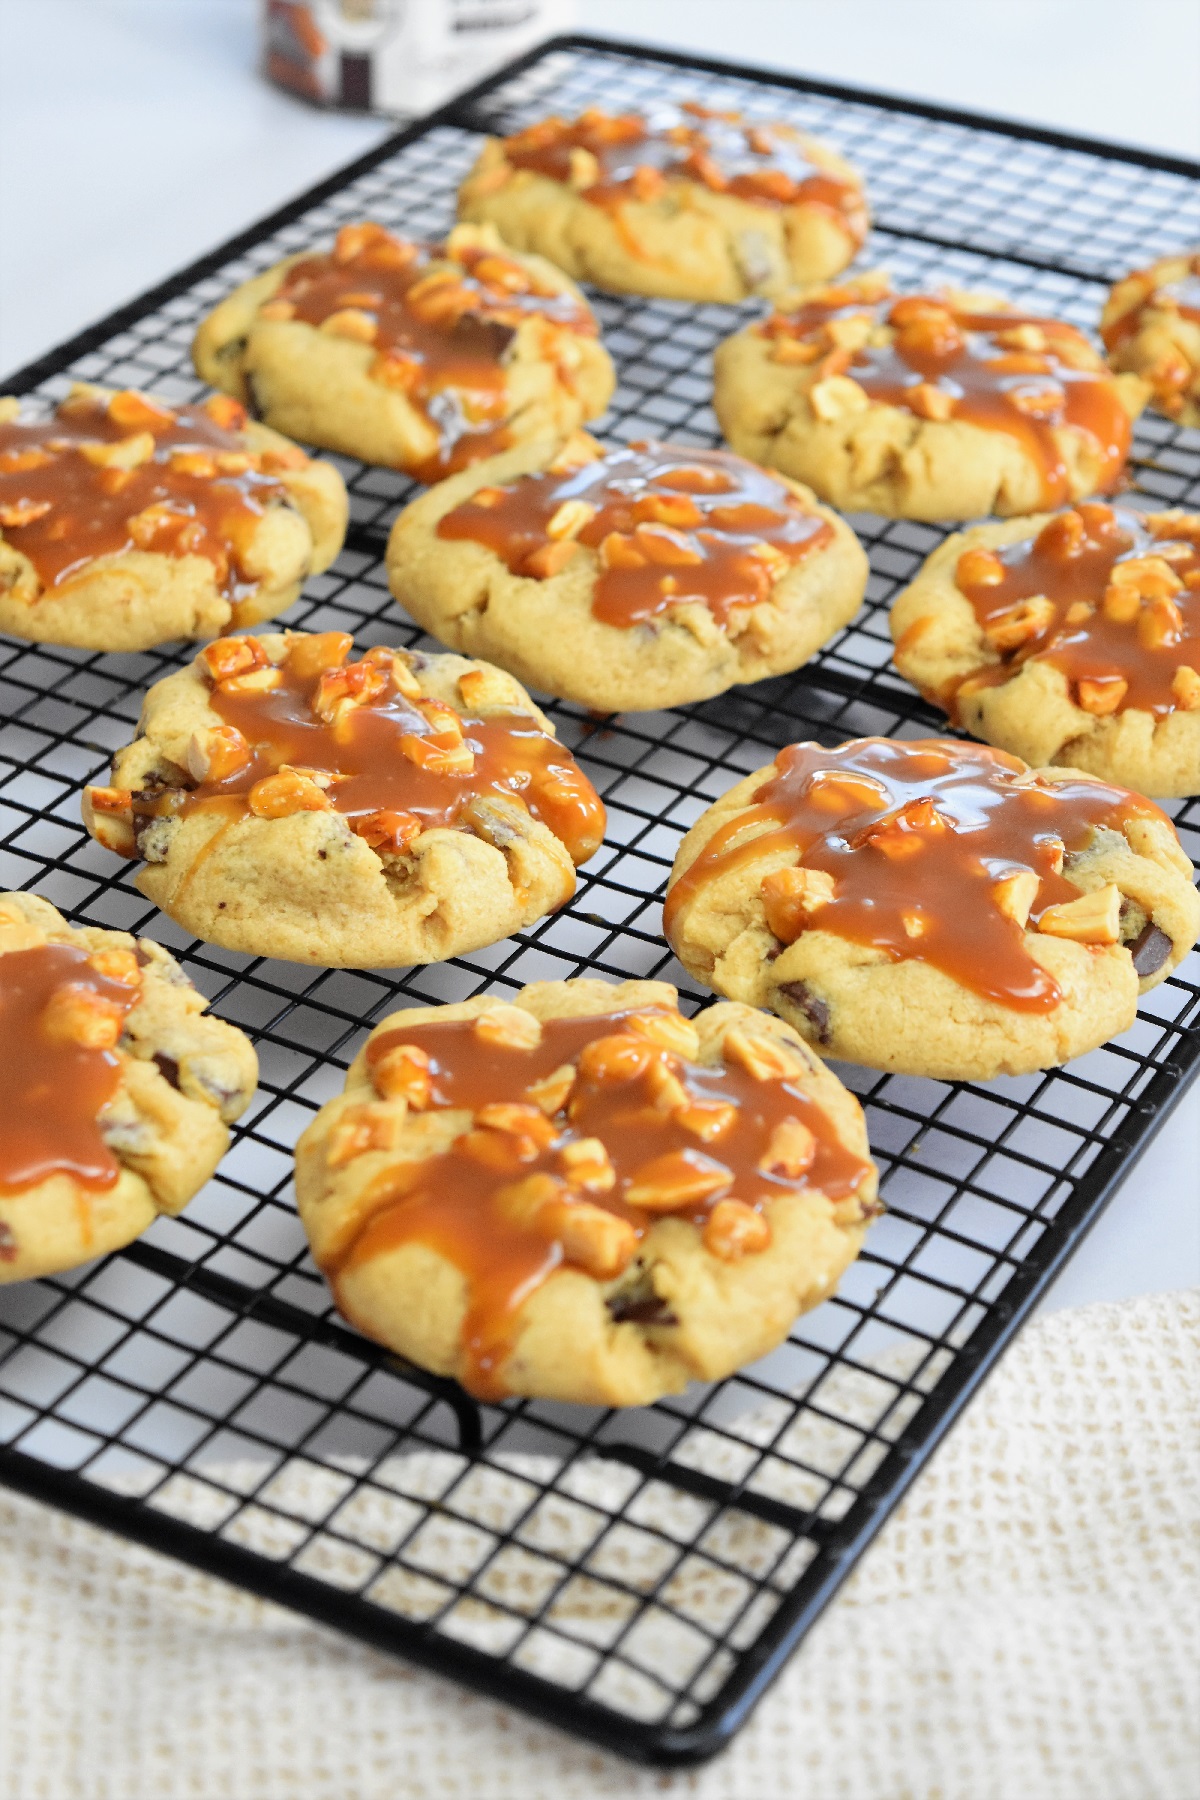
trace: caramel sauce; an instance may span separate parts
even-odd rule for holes
[[[330,775],[328,802],[356,828],[382,814],[415,817],[422,829],[459,826],[473,801],[495,795],[517,800],[557,836],[577,863],[587,860],[602,840],[605,816],[601,800],[572,757],[527,714],[461,718],[461,733],[475,760],[472,771],[464,774],[439,773],[417,761],[425,747],[437,750],[440,721],[398,691],[390,672],[381,692],[333,723],[319,716],[312,705],[321,675],[299,673],[285,661],[280,667],[282,684],[265,693],[230,693],[222,682],[215,685],[209,702],[225,723],[240,732],[250,749],[249,761],[222,778],[202,781],[180,803],[177,791],[134,798],[135,811],[157,816],[172,812],[216,811],[233,820],[246,814],[254,785],[285,767]],[[344,665],[352,672],[372,665],[368,662]]]
[[[921,295],[864,304],[838,295],[770,318],[757,328],[765,336],[831,346],[822,374],[846,373],[876,402],[907,409],[927,418],[953,418],[1014,437],[1042,474],[1041,506],[1058,506],[1071,498],[1068,470],[1054,433],[1065,426],[1077,429],[1091,437],[1102,463],[1095,491],[1111,492],[1119,485],[1132,438],[1131,422],[1111,376],[1078,330],[1064,322],[1014,311],[976,312],[954,306],[951,299]],[[863,344],[853,349],[836,347],[836,322],[853,319],[895,329],[889,344]],[[1023,327],[1040,334],[1044,348],[1032,351],[1000,340]],[[929,410],[928,389],[937,389],[936,410]]]
[[[935,739],[906,742],[867,737],[830,749],[804,742],[784,749],[750,807],[725,823],[666,895],[663,926],[669,940],[684,908],[709,885],[750,862],[779,868],[781,860],[831,876],[834,896],[807,919],[810,926],[885,952],[894,961],[914,959],[930,963],[976,993],[1019,1011],[1050,1012],[1062,996],[1058,984],[1028,953],[1021,928],[998,904],[995,886],[1010,875],[1031,871],[1040,878],[1030,925],[1046,907],[1074,899],[1081,891],[1060,873],[1062,856],[1084,849],[1095,826],[1119,828],[1130,816],[1164,817],[1151,801],[1088,779],[1047,782],[1015,758],[985,746]],[[804,928],[799,918],[789,942]]]
[[[402,392],[439,435],[440,451],[415,473],[423,481],[433,481],[509,446],[505,358],[521,325],[532,318],[548,329],[547,350],[560,332],[592,338],[598,329],[591,312],[568,293],[538,286],[535,277],[509,256],[495,249],[466,247],[453,257],[436,245],[405,241],[372,224],[344,228],[331,255],[308,257],[293,266],[269,304],[267,316],[292,316],[317,328],[338,314],[356,314],[365,341],[376,350],[371,375]],[[559,378],[570,386],[570,369],[559,367]]]
[[[50,944],[0,955],[0,1193],[19,1193],[57,1174],[66,1174],[87,1189],[110,1189],[119,1177],[121,1167],[103,1140],[97,1121],[101,1111],[115,1096],[120,1083],[120,1059],[112,1050],[90,1048],[63,1035],[50,1009],[76,993],[90,998],[114,1018],[123,1018],[140,997],[135,987],[105,977],[93,967],[85,950],[69,945]]]
[[[199,555],[211,561],[220,592],[234,601],[253,595],[259,582],[245,573],[241,560],[268,506],[286,499],[286,489],[267,471],[272,458],[249,454],[241,435],[246,412],[224,395],[207,404],[171,409],[131,392],[115,395],[112,401],[73,399],[63,404],[51,421],[0,423],[0,522],[5,540],[31,561],[44,591],[63,586],[100,558],[141,549],[172,556]],[[148,458],[135,467],[107,466],[86,454],[148,433],[153,443]]]
[[[1140,301],[1107,325],[1101,327],[1101,335],[1108,350],[1114,351],[1141,328],[1147,313],[1155,310],[1172,312],[1185,319],[1200,325],[1200,253],[1191,258],[1191,272],[1175,281],[1151,287]]]
[[[554,540],[548,528],[562,505],[581,501],[593,514],[573,536],[576,542],[600,551],[600,564],[592,596],[592,612],[602,623],[625,628],[646,623],[678,605],[699,602],[707,606],[718,624],[726,626],[735,610],[764,601],[781,573],[833,537],[831,525],[807,510],[781,480],[729,453],[638,442],[567,473],[530,474],[502,488],[486,489],[444,516],[437,527],[440,538],[477,541],[494,551],[514,574],[542,574],[537,558]]]
[[[572,179],[572,150],[585,151],[597,162],[596,179],[577,188],[583,199],[613,212],[629,202],[656,198],[666,182],[686,180],[758,205],[819,207],[835,218],[857,249],[865,239],[868,220],[860,188],[817,167],[806,155],[802,137],[783,124],[748,122],[735,113],[717,113],[696,105],[664,105],[648,117],[637,114],[613,116],[592,108],[572,121],[552,117],[502,141],[508,163],[565,183]]]
[[[1181,662],[1200,672],[1200,522],[1161,521],[1094,503],[1071,508],[1082,524],[1077,537],[1065,538],[1060,514],[1035,537],[993,550],[1005,570],[1003,581],[988,586],[957,579],[985,634],[1025,600],[1044,596],[1053,605],[1053,616],[1037,634],[969,678],[972,690],[1003,684],[1028,660],[1045,661],[1060,669],[1077,692],[1081,679],[1102,684],[1120,679],[1127,685],[1114,713],[1132,707],[1162,716],[1177,708],[1171,682]],[[1170,600],[1179,617],[1178,630],[1167,630],[1161,643],[1149,640],[1145,617],[1113,617],[1104,600],[1115,569],[1136,559],[1163,555],[1182,584]]]
[[[468,1306],[462,1332],[468,1390],[484,1400],[504,1397],[502,1367],[511,1348],[518,1309],[568,1258],[552,1214],[523,1215],[512,1203],[511,1186],[537,1173],[563,1178],[562,1148],[588,1138],[602,1141],[616,1178],[608,1192],[577,1195],[631,1223],[639,1240],[661,1212],[652,1213],[626,1198],[635,1174],[660,1156],[678,1154],[718,1166],[722,1179],[706,1200],[684,1202],[670,1213],[703,1227],[714,1204],[733,1195],[758,1211],[776,1195],[817,1187],[835,1202],[856,1194],[872,1167],[842,1144],[826,1116],[797,1085],[786,1080],[757,1080],[733,1063],[702,1067],[643,1042],[643,1067],[632,1067],[619,1079],[600,1080],[578,1068],[581,1053],[594,1041],[624,1035],[634,1012],[546,1021],[537,1048],[503,1048],[481,1041],[471,1021],[414,1023],[373,1039],[366,1058],[372,1071],[397,1044],[416,1044],[431,1058],[432,1106],[474,1112],[487,1103],[529,1103],[528,1088],[569,1063],[579,1069],[568,1104],[552,1118],[552,1141],[541,1149],[529,1138],[499,1168],[477,1159],[479,1130],[461,1135],[443,1155],[385,1170],[371,1198],[373,1209],[350,1243],[324,1268],[337,1290],[339,1275],[407,1243],[425,1244],[460,1270],[467,1284]],[[736,1111],[720,1136],[706,1143],[655,1106],[652,1085],[654,1068],[669,1068],[696,1102],[732,1104]],[[815,1155],[806,1173],[792,1178],[758,1169],[776,1124],[788,1117],[800,1120],[815,1137]],[[509,1134],[487,1131],[498,1161]]]

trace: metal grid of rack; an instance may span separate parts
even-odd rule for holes
[[[863,612],[800,673],[672,712],[597,720],[564,703],[548,710],[607,801],[610,828],[570,907],[518,937],[451,963],[404,972],[325,971],[236,955],[191,940],[138,896],[129,872],[82,832],[77,794],[132,732],[143,691],[186,653],[110,656],[0,641],[0,886],[37,889],[75,920],[148,933],[171,948],[218,1012],[250,1032],[261,1060],[261,1088],[218,1175],[184,1213],[102,1264],[0,1291],[0,1480],[469,1683],[633,1757],[679,1763],[712,1754],[736,1730],[1183,1087],[1200,1051],[1197,957],[1148,997],[1132,1030],[1064,1070],[973,1086],[840,1069],[865,1106],[888,1209],[835,1298],[799,1322],[784,1348],[730,1380],[629,1414],[531,1402],[478,1407],[452,1384],[411,1369],[340,1324],[308,1255],[289,1187],[294,1137],[340,1082],[366,1031],[402,998],[437,1003],[579,973],[676,979],[687,1003],[703,1003],[660,939],[660,895],[679,836],[713,798],[794,738],[937,732],[945,723],[889,670],[888,601],[943,534],[927,525],[855,517],[874,569]],[[76,378],[148,387],[179,402],[200,394],[187,351],[197,319],[233,284],[365,215],[418,234],[443,232],[483,129],[597,103],[618,109],[689,97],[794,121],[829,138],[866,172],[878,225],[863,261],[887,263],[901,286],[952,280],[1094,327],[1105,284],[1130,266],[1200,236],[1200,170],[867,96],[575,38],[538,52],[18,377],[12,387],[53,401]],[[602,435],[716,443],[707,359],[714,344],[754,310],[592,295],[621,377]],[[424,642],[389,598],[381,563],[386,530],[412,487],[396,473],[336,458],[349,481],[354,521],[345,551],[285,618],[292,626],[353,631],[357,645]],[[1200,438],[1151,415],[1137,429],[1136,480],[1144,505],[1200,501]],[[1200,803],[1171,808],[1192,856],[1200,849]]]

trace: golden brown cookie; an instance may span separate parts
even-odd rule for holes
[[[105,847],[145,862],[136,879],[140,890],[196,936],[232,949],[325,966],[372,967],[434,962],[500,940],[567,902],[575,888],[575,864],[590,858],[602,839],[605,812],[592,786],[521,687],[500,670],[464,659],[376,649],[354,663],[347,633],[220,638],[184,669],[155,684],[145,697],[138,737],[114,759],[111,786],[85,789],[84,824]]]
[[[1113,369],[1133,372],[1151,385],[1151,406],[1184,426],[1200,427],[1200,251],[1165,258],[1124,278],[1112,288],[1102,315],[1100,328]]]
[[[492,227],[459,225],[440,246],[402,239],[373,222],[342,227],[330,253],[293,255],[235,290],[200,325],[193,347],[194,364],[205,379],[248,403],[259,418],[291,436],[433,481],[518,442],[550,433],[564,434],[605,410],[616,380],[595,319],[576,286],[548,262],[508,251]]]
[[[1136,375],[1114,375],[1080,331],[1063,321],[1027,315],[990,296],[949,292],[896,297],[885,274],[869,274],[803,297],[724,341],[715,352],[714,407],[728,441],[739,453],[810,485],[821,498],[837,508],[932,521],[1023,514],[1117,487],[1130,449],[1131,426],[1150,390]]]
[[[564,446],[534,444],[474,467],[419,498],[397,519],[387,551],[391,591],[422,626],[455,649],[492,660],[536,688],[600,711],[648,710],[695,701],[799,666],[855,615],[866,587],[868,560],[848,526],[803,489],[726,452],[650,443],[605,449],[579,433]]]
[[[29,893],[0,894],[0,1284],[74,1267],[120,1248],[145,1231],[160,1213],[177,1214],[211,1176],[229,1144],[228,1125],[244,1111],[257,1085],[257,1061],[247,1038],[231,1024],[205,1015],[206,1003],[166,951],[150,940],[96,927],[74,928],[47,902]]]
[[[830,279],[850,262],[865,239],[869,219],[861,181],[852,167],[822,142],[784,123],[749,120],[692,103],[615,116],[593,107],[573,121],[550,117],[506,139],[489,139],[459,193],[460,218],[493,223],[514,248],[539,252],[575,278],[611,290],[687,300],[733,302]]]
[[[574,981],[533,983],[507,1004],[488,998],[394,1014],[376,1028],[348,1072],[345,1094],[324,1107],[296,1145],[297,1200],[314,1252],[346,1317],[370,1336],[488,1400],[516,1394],[607,1405],[643,1405],[694,1380],[717,1380],[779,1345],[800,1313],[831,1294],[879,1204],[860,1104],[785,1025],[744,1006],[719,1004],[690,1021],[679,1014],[675,989],[661,982]]]
[[[19,400],[0,399],[0,630],[21,638],[115,652],[144,649],[175,638],[205,638],[270,617],[292,605],[306,576],[327,568],[342,547],[349,512],[344,483],[332,465],[313,461],[275,432],[247,420],[243,406],[224,395],[197,405],[175,406],[147,395],[77,384],[49,420],[22,419]]]
[[[1075,767],[1149,795],[1180,797],[1200,793],[1200,515],[1176,511],[1143,515],[1093,502],[1048,515],[976,526],[943,542],[892,606],[896,667],[971,733],[1036,765],[1053,763]]]
[[[773,1009],[822,1053],[888,1070],[945,1079],[985,1079],[1050,1067],[1094,1048],[1133,1024],[1139,994],[1167,978],[1200,934],[1200,899],[1171,821],[1150,801],[1070,770],[1034,770],[1001,751],[948,739],[901,741],[866,737],[829,749],[813,743],[794,744],[718,800],[687,833],[677,855],[664,906],[665,935],[685,968],[720,994]]]

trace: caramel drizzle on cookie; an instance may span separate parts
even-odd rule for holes
[[[1027,929],[1101,946],[1119,942],[1119,895],[1114,887],[1071,910],[1082,894],[1064,871],[1065,859],[1085,849],[1097,826],[1119,831],[1131,817],[1166,818],[1153,803],[1119,788],[1083,777],[1051,782],[1004,752],[947,739],[900,741],[867,737],[830,749],[807,742],[785,748],[750,804],[725,821],[666,895],[663,929],[677,944],[687,908],[747,864],[765,867],[759,891],[768,930],[785,946],[811,927],[881,951],[894,961],[927,961],[973,992],[1020,1012],[1049,1013],[1063,997],[1058,982],[1032,956],[1024,935]]]
[[[229,396],[215,396],[200,405],[172,408],[130,389],[107,399],[84,390],[64,401],[50,421],[0,423],[0,526],[5,541],[31,561],[44,592],[62,589],[76,577],[90,573],[97,560],[133,552],[150,552],[177,558],[195,554],[210,562],[219,592],[236,603],[254,594],[260,584],[245,571],[244,559],[268,507],[288,499],[276,472],[306,465],[308,459],[291,445],[254,453],[244,442],[245,409]]]
[[[572,757],[527,712],[511,711],[483,718],[424,695],[404,654],[379,648],[349,663],[350,635],[336,632],[293,638],[283,662],[273,665],[257,637],[218,638],[198,658],[212,684],[210,703],[224,727],[198,735],[192,751],[200,773],[196,786],[120,794],[119,790],[90,789],[94,804],[110,811],[128,807],[139,832],[158,818],[215,810],[234,821],[248,814],[269,820],[307,811],[336,811],[380,855],[403,855],[423,832],[438,826],[471,829],[493,840],[505,838],[504,817],[487,812],[488,797],[500,797],[545,823],[578,863],[592,854],[603,837],[605,811],[598,795]],[[464,699],[487,688],[488,670],[468,671],[459,682]]]
[[[599,331],[591,312],[567,291],[539,281],[537,275],[499,249],[465,245],[455,249],[405,240],[370,222],[341,228],[331,254],[306,258],[289,268],[278,291],[258,310],[262,320],[298,320],[331,335],[370,347],[374,352],[368,371],[372,379],[402,394],[438,433],[440,451],[415,472],[422,481],[433,481],[508,446],[511,440],[506,426],[509,404],[505,358],[521,326],[533,320],[540,329],[543,353],[556,365],[556,377],[568,388],[573,386],[571,358],[557,354],[565,338],[594,337]]]
[[[808,395],[820,418],[820,384],[835,377],[848,377],[875,403],[904,409],[930,421],[958,420],[1015,438],[1040,472],[1043,506],[1058,506],[1071,499],[1068,467],[1055,433],[1066,426],[1088,434],[1101,461],[1095,491],[1110,492],[1119,484],[1132,439],[1131,422],[1113,378],[1082,333],[1064,321],[1007,310],[974,312],[938,295],[880,296],[877,286],[853,283],[833,289],[789,312],[775,314],[753,329],[771,341],[776,361],[812,367],[817,378]]]
[[[1200,518],[1144,517],[1097,503],[1084,503],[1054,516],[1033,539],[993,548],[973,547],[959,555],[955,583],[971,604],[983,636],[999,660],[964,678],[944,701],[954,710],[965,696],[1009,681],[1027,661],[1046,661],[1065,674],[1075,703],[1098,718],[1136,708],[1162,717],[1175,710],[1200,711]]]
[[[139,999],[141,972],[134,951],[122,947],[92,951],[71,945],[50,943],[0,954],[0,1193],[18,1193],[62,1173],[84,1188],[97,1191],[112,1188],[121,1173],[120,1165],[104,1141],[99,1116],[116,1095],[121,1081],[121,1062],[116,1050],[127,1014]]]
[[[353,1319],[340,1276],[407,1245],[426,1245],[460,1270],[467,1285],[467,1309],[462,1331],[465,1387],[482,1399],[501,1399],[520,1307],[557,1269],[574,1269],[606,1285],[630,1278],[607,1296],[613,1317],[666,1326],[677,1323],[667,1303],[636,1277],[638,1248],[650,1225],[667,1216],[692,1223],[709,1252],[729,1263],[770,1246],[769,1203],[778,1195],[818,1188],[835,1205],[847,1202],[846,1223],[861,1223],[875,1207],[857,1198],[873,1167],[841,1142],[829,1119],[803,1090],[805,1052],[781,1040],[734,1027],[726,1036],[723,1063],[698,1065],[696,1027],[665,1007],[540,1022],[519,1006],[499,1005],[475,1019],[399,1025],[372,1038],[365,1059],[376,1094],[392,1104],[365,1103],[342,1112],[326,1144],[330,1172],[373,1150],[404,1150],[402,1129],[450,1110],[459,1132],[440,1155],[386,1162],[358,1193],[343,1237],[326,1255],[323,1267],[347,1316]]]
[[[664,105],[648,117],[635,113],[612,115],[592,107],[571,121],[551,116],[502,141],[507,163],[573,186],[585,201],[618,214],[630,201],[651,202],[666,194],[670,182],[694,182],[716,193],[761,206],[817,206],[837,221],[855,249],[865,240],[868,220],[860,187],[818,167],[807,155],[803,136],[785,124],[747,121],[735,112],[714,111],[694,102],[679,107]],[[636,255],[654,255],[636,238],[630,245]]]
[[[438,537],[479,542],[495,552],[514,574],[547,580],[567,565],[580,545],[595,550],[598,566],[590,604],[594,617],[619,629],[644,624],[682,605],[702,603],[721,627],[736,625],[736,614],[769,598],[773,586],[803,558],[833,540],[831,524],[807,508],[784,482],[733,454],[641,442],[588,461],[575,460],[571,444],[548,472],[481,489],[438,522]]]

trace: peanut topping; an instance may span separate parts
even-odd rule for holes
[[[833,529],[780,479],[726,451],[701,451],[645,442],[601,454],[564,474],[556,471],[523,477],[505,487],[485,489],[444,516],[437,527],[439,538],[484,543],[517,575],[546,580],[589,550],[598,563],[591,604],[595,618],[624,629],[656,621],[684,602],[705,604],[718,624],[731,630],[738,624],[737,613],[770,598],[772,587],[804,558],[830,542]]]
[[[578,862],[592,855],[603,834],[604,808],[573,759],[523,711],[465,717],[440,700],[423,696],[406,662],[395,651],[373,651],[356,664],[344,661],[350,639],[332,632],[315,641],[293,634],[277,667],[254,636],[216,640],[198,658],[213,684],[210,703],[226,724],[193,740],[195,787],[148,790],[128,796],[129,816],[139,833],[159,818],[202,811],[275,820],[310,811],[342,814],[356,834],[383,856],[402,855],[423,832],[439,826],[473,830],[471,807],[483,796],[502,796],[548,826]],[[125,811],[104,789],[88,789],[90,810]]]
[[[1200,668],[1200,516],[1143,515],[1097,503],[1083,503],[1054,516],[1035,537],[988,551],[968,550],[959,558],[955,581],[972,606],[985,637],[1001,658],[968,676],[970,693],[1009,681],[1028,660],[1049,662],[1066,676],[1078,706],[1099,719],[1132,707],[1161,717],[1178,707],[1188,708],[1189,681],[1176,681],[1180,666]]]
[[[790,943],[806,928],[827,932],[882,951],[893,960],[926,960],[969,989],[1018,1011],[1047,1012],[1061,999],[1058,984],[1031,954],[1023,932],[1040,929],[1043,916],[1057,917],[1080,893],[1064,872],[1064,858],[1084,849],[1098,826],[1118,831],[1132,817],[1165,817],[1151,801],[1086,777],[1051,782],[1012,757],[986,746],[936,739],[907,742],[867,738],[829,749],[807,742],[783,750],[751,804],[726,821],[667,894],[663,920],[669,940],[677,944],[687,910],[710,884],[758,862],[764,867],[764,911],[770,929]],[[801,909],[770,908],[765,892],[785,854],[803,871],[826,876],[834,891],[811,918]],[[749,1053],[737,1046],[745,1067],[777,1052],[770,1039],[754,1036]],[[1090,944],[1117,940],[1080,937]]]
[[[1080,331],[1066,322],[1003,311],[977,312],[958,306],[951,297],[881,295],[878,278],[864,278],[825,290],[789,313],[777,313],[754,328],[771,343],[776,360],[809,363],[818,379],[808,394],[818,417],[835,418],[873,402],[907,409],[928,420],[958,419],[1016,437],[1041,472],[1043,506],[1059,505],[1070,497],[1068,468],[1054,433],[1066,425],[1086,432],[1103,461],[1097,491],[1109,491],[1118,484],[1131,442],[1131,423],[1108,369]],[[867,326],[867,337],[852,349],[839,342],[839,328],[853,321]],[[1013,347],[1018,331],[1024,344],[1039,343],[1039,349]]]
[[[865,240],[867,216],[860,187],[821,168],[805,135],[784,123],[749,123],[735,113],[716,113],[697,105],[663,105],[649,118],[636,114],[614,116],[592,107],[572,121],[552,116],[503,141],[504,156],[510,168],[530,171],[573,186],[587,202],[618,213],[630,202],[652,203],[668,193],[671,183],[696,183],[755,205],[815,207],[837,220],[855,250]]]
[[[91,953],[75,945],[41,944],[0,953],[0,1193],[18,1193],[58,1174],[68,1175],[86,1190],[109,1190],[120,1176],[120,1166],[101,1136],[100,1115],[117,1094],[121,1079],[120,1058],[114,1053],[127,1015],[140,996],[140,970],[132,953],[120,947]]]
[[[289,269],[280,288],[259,314],[261,319],[298,321],[370,350],[365,360],[371,377],[404,393],[437,433],[441,448],[414,474],[431,482],[507,446],[509,401],[504,358],[523,323],[537,321],[553,352],[560,379],[570,381],[565,345],[576,337],[597,335],[591,313],[567,292],[546,289],[513,258],[473,239],[469,228],[458,228],[442,247],[400,239],[374,223],[342,227],[331,254],[306,258]]]
[[[507,1004],[471,1020],[398,1023],[372,1039],[365,1060],[378,1096],[452,1114],[457,1134],[447,1150],[422,1162],[403,1161],[370,1177],[363,1223],[326,1266],[336,1291],[342,1272],[409,1243],[432,1247],[461,1271],[467,1287],[467,1311],[462,1334],[471,1392],[499,1399],[523,1301],[559,1269],[575,1269],[607,1284],[638,1275],[638,1246],[657,1220],[668,1217],[692,1224],[711,1253],[727,1261],[764,1250],[771,1243],[769,1208],[776,1197],[814,1187],[834,1204],[855,1205],[871,1166],[841,1145],[831,1123],[794,1080],[804,1058],[756,1077],[733,1059],[701,1066],[673,1046],[697,1047],[693,1026],[672,1010],[651,1006],[616,1015],[538,1020],[523,1008]],[[326,1158],[334,1170],[379,1146],[381,1104],[348,1107],[327,1139]],[[720,1118],[719,1141],[699,1145],[687,1114]],[[672,1083],[679,1096],[678,1112],[664,1112],[655,1101]],[[510,1027],[502,1037],[479,1026],[500,1019]],[[531,1030],[517,1030],[509,1014],[526,1018]]]
[[[0,523],[7,541],[32,563],[44,592],[63,586],[101,558],[141,550],[174,557],[199,555],[211,563],[217,588],[232,602],[244,601],[257,590],[258,580],[246,572],[242,559],[267,508],[287,499],[283,487],[243,445],[244,411],[233,401],[234,416],[210,402],[171,411],[130,390],[106,399],[89,389],[80,389],[47,421],[21,423],[16,419],[0,422]]]
[[[1172,271],[1136,270],[1114,289],[1100,332],[1118,367],[1135,366],[1152,384],[1155,406],[1170,417],[1179,418],[1200,373],[1200,367],[1175,343],[1164,342],[1157,356],[1132,364],[1120,360],[1120,353],[1128,341],[1146,327],[1170,328],[1179,318],[1200,326],[1200,251],[1186,258],[1168,259],[1179,273],[1175,280],[1160,279]]]

